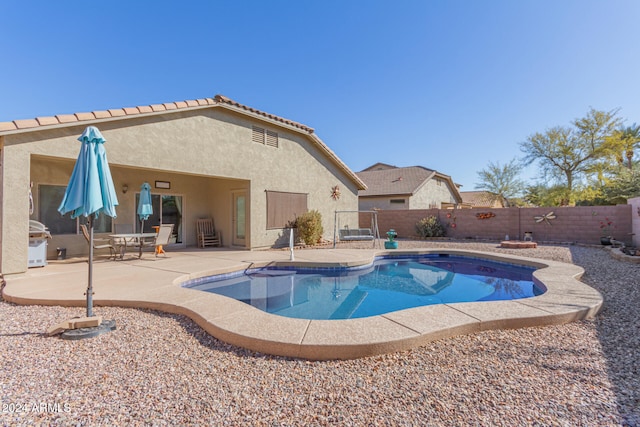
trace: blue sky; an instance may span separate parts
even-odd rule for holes
[[[203,98],[223,94],[243,104],[311,126],[322,140],[356,173],[377,161],[402,166],[422,165],[449,175],[466,190],[475,190],[478,172],[491,161],[503,164],[522,154],[518,146],[527,136],[585,115],[590,107],[602,110],[618,109],[628,125],[640,121],[640,2],[635,0],[527,0],[285,1],[133,1],[111,0],[106,2],[6,0],[0,2],[0,121]],[[534,166],[524,169],[521,177],[530,181],[538,176]]]

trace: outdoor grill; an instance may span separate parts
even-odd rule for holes
[[[30,220],[29,223],[29,238],[28,261],[28,267],[41,267],[47,265],[47,239],[51,238],[51,235],[46,226],[38,221]]]

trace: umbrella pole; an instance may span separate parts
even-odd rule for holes
[[[93,307],[93,291],[92,287],[93,265],[93,250],[94,228],[92,214],[88,216],[89,233],[90,239],[89,249],[88,272],[88,286],[86,294],[87,306],[87,317],[93,317],[92,305]]]
[[[94,234],[93,214],[88,215],[89,247],[88,272],[88,285],[86,293],[87,308],[86,315],[87,319],[81,319],[84,323],[75,324],[70,327],[72,321],[67,322],[69,325],[66,331],[62,333],[61,338],[69,340],[76,340],[90,338],[116,329],[116,324],[114,320],[104,320],[99,316],[94,317],[92,309],[93,307],[93,291],[92,284],[93,262],[93,256],[94,250],[93,246]]]

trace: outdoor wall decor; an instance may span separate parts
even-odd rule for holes
[[[489,219],[495,217],[495,214],[492,212],[488,212],[484,213],[477,213],[476,215],[477,219],[483,220],[484,219]]]
[[[452,216],[452,214],[451,213],[447,213],[446,216],[448,219],[452,219],[453,220],[447,223],[449,224],[446,224],[452,228],[456,228],[457,227],[456,220],[456,216]]]
[[[155,181],[155,188],[166,189],[170,189],[170,182],[166,181]]]
[[[331,188],[331,196],[334,200],[338,200],[340,197],[341,195],[338,184]]]
[[[552,225],[550,221],[557,218],[554,212],[548,212],[550,213],[540,216],[534,216],[535,222],[538,223],[545,222],[550,225]]]

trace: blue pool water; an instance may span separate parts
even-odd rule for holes
[[[364,268],[315,269],[264,268],[199,279],[185,283],[185,287],[215,293],[239,300],[267,312],[287,317],[310,319],[343,319],[367,317],[419,306],[448,303],[516,299],[541,295],[545,291],[537,287],[532,280],[533,267],[489,261],[484,259],[438,254],[417,256],[377,258],[373,264]]]

